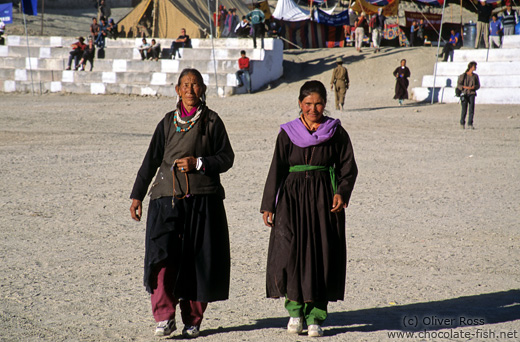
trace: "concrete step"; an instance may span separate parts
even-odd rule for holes
[[[479,75],[479,79],[482,86],[486,88],[518,88],[519,95],[520,97],[520,75]],[[448,76],[437,76],[435,79],[435,87],[456,87],[459,75],[452,75]],[[433,87],[434,77],[433,75],[427,75],[423,76],[422,87]]]
[[[27,40],[25,36],[8,35],[6,38],[6,45],[11,46],[28,46],[39,47],[65,47],[70,48],[70,45],[77,41],[77,37],[49,37],[29,36]],[[216,48],[245,49],[253,49],[253,43],[252,38],[224,38],[220,39],[214,39],[212,44],[211,39],[192,39],[192,48],[212,48],[213,45]],[[143,38],[119,38],[117,39],[106,39],[106,48],[132,48],[140,45]],[[264,50],[271,50],[275,48],[274,38],[264,38]],[[154,38],[164,48],[170,48],[173,39]],[[257,39],[258,46],[260,46],[260,39]],[[151,37],[146,39],[151,42]]]
[[[111,72],[115,71],[140,72],[177,72],[181,71],[185,68],[195,68],[202,73],[214,73],[216,65],[217,72],[223,72],[230,73],[238,70],[238,60],[217,60],[215,64],[211,61],[182,59],[170,60],[149,61],[135,60],[128,60],[94,59],[94,71],[100,71]],[[12,69],[45,70],[54,70],[59,71],[66,69],[68,62],[68,58],[48,58],[42,59],[38,58],[12,57],[0,58],[0,68]]]
[[[72,83],[98,83],[113,84],[118,83],[125,84],[148,85],[175,85],[181,72],[173,73],[151,72],[121,72],[81,71],[76,71],[34,70],[32,71],[24,69],[0,69],[0,81],[6,81],[10,80],[19,81],[53,82]],[[202,73],[205,84],[209,86],[216,85],[216,79],[221,86],[236,86],[236,81],[235,74],[222,73],[218,73],[215,78],[215,74]]]
[[[151,96],[165,96],[172,97],[176,96],[174,87],[167,85],[144,85],[113,83],[81,83],[49,82],[40,82],[20,81],[6,80],[8,81],[0,81],[0,92],[12,93],[13,92],[30,93],[34,91],[36,93],[63,93],[86,94],[101,95],[112,94]],[[225,86],[219,86],[218,90],[219,96],[228,96],[237,93],[244,92],[244,90],[233,87]],[[208,87],[208,92],[215,92],[215,86]]]
[[[520,60],[516,61],[506,62],[482,62],[478,63],[476,72],[479,76],[490,75],[520,75]],[[464,62],[438,62],[437,65],[437,76],[448,76],[459,75],[463,73],[466,69],[468,63]]]
[[[481,62],[508,61],[514,61],[520,59],[520,48],[502,48],[500,49],[477,49],[479,50],[471,49],[462,49],[454,51],[454,62],[465,62],[476,61],[477,63]]]
[[[518,88],[481,88],[477,93],[476,104],[520,104],[520,96],[518,96],[519,91]],[[433,88],[421,87],[411,89],[411,98],[420,102],[431,102],[432,93],[434,97],[434,102],[447,103],[457,103],[461,99],[455,96],[455,91],[453,87],[439,87],[432,91]]]
[[[520,48],[520,35],[512,35],[508,36],[504,36],[502,42],[502,48]]]

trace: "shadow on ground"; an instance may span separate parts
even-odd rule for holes
[[[352,331],[365,332],[370,332],[387,330],[410,331],[429,331],[465,327],[514,321],[520,319],[520,290],[516,290],[461,297],[439,301],[359,310],[344,312],[330,312],[325,325],[327,337]],[[249,331],[272,328],[284,328],[287,323],[287,317],[270,318],[260,319],[253,324],[205,330],[201,331],[201,335],[210,335],[238,331]],[[182,338],[177,336],[172,339]]]

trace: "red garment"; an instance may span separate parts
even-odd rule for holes
[[[184,325],[193,326],[200,326],[205,309],[206,310],[208,303],[188,300],[180,300],[174,297],[173,292],[176,274],[175,270],[170,267],[161,267],[158,272],[157,277],[157,286],[153,289],[153,293],[151,295],[152,309],[155,320],[158,322],[166,320],[175,319],[175,313],[177,304],[178,302],[181,310],[181,315]]]
[[[249,69],[250,61],[248,57],[240,57],[238,61],[239,65],[239,69]]]
[[[80,50],[84,51],[87,46],[86,44],[82,43],[79,41],[73,44],[73,50],[75,50],[79,48]]]

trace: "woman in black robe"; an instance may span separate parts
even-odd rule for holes
[[[176,305],[180,306],[184,328],[182,333],[186,338],[198,337],[201,322],[208,302],[227,299],[229,294],[230,268],[230,253],[228,227],[223,201],[224,193],[219,174],[227,171],[233,165],[234,155],[224,125],[218,114],[207,108],[204,102],[206,88],[201,73],[195,69],[184,69],[175,88],[180,99],[175,110],[167,113],[158,125],[135,181],[131,196],[132,202],[130,209],[132,218],[137,221],[141,220],[142,202],[153,177],[158,173],[149,192],[151,198],[147,218],[144,275],[144,284],[151,295],[152,309],[157,324],[155,336],[168,336],[176,329],[175,318]]]
[[[396,78],[395,94],[394,99],[399,99],[399,105],[402,105],[404,99],[408,99],[408,92],[407,87],[408,89],[409,82],[408,78],[409,78],[411,74],[409,69],[406,65],[406,60],[402,58],[401,62],[401,66],[394,70],[393,74]]]
[[[339,120],[323,116],[327,96],[324,85],[318,81],[308,81],[300,88],[299,105],[302,113],[299,118],[281,126],[264,191],[261,207],[264,223],[271,228],[267,266],[267,297],[276,298],[285,297],[285,306],[289,313],[288,332],[300,334],[303,330],[303,320],[307,323],[309,336],[323,336],[321,325],[327,316],[327,305],[329,301],[343,300],[344,295],[346,272],[345,208],[348,204],[357,174],[357,168],[350,139]]]

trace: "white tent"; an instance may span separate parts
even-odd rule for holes
[[[302,21],[311,19],[310,10],[306,10],[301,8],[292,0],[279,0],[275,9],[272,16],[277,19],[282,19],[285,21],[291,22]],[[330,15],[334,12],[335,6],[333,8],[329,9],[323,11]]]

